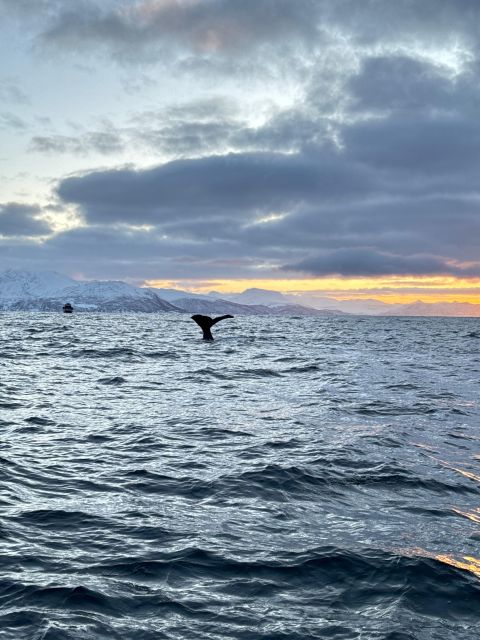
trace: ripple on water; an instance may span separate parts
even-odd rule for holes
[[[7,640],[183,639],[187,638],[291,640],[330,638],[337,640],[468,640],[478,637],[480,589],[479,529],[480,489],[478,379],[479,333],[467,319],[318,317],[313,318],[249,317],[246,336],[235,328],[219,327],[214,344],[204,344],[187,316],[77,314],[67,321],[57,314],[18,314],[3,315],[0,394],[0,492],[1,517],[0,638]]]

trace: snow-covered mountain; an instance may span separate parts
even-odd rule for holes
[[[149,290],[136,287],[120,282],[94,282],[81,283],[64,289],[51,297],[35,298],[17,302],[12,308],[18,310],[36,310],[49,311],[60,310],[65,302],[71,303],[76,311],[127,312],[161,312],[178,311],[177,307],[164,300]]]
[[[176,307],[163,299],[150,289],[144,289],[118,281],[98,281],[80,282],[54,272],[34,272],[8,270],[0,274],[0,310],[61,311],[64,304],[70,302],[76,311],[129,311],[158,312],[179,311]]]
[[[242,304],[228,300],[218,299],[206,299],[199,297],[187,297],[175,299],[175,305],[188,313],[198,313],[208,315],[219,315],[223,314],[242,315],[288,315],[292,316],[305,315],[343,315],[342,312],[326,310],[319,310],[295,304],[270,305],[250,304]]]
[[[218,298],[226,299],[239,304],[250,305],[266,305],[268,306],[289,304],[289,297],[279,292],[257,288],[249,288],[241,293],[235,294],[219,294],[212,292],[208,295]]]
[[[287,296],[290,303],[295,301],[301,304],[313,307],[319,309],[324,309],[339,310],[349,314],[366,315],[377,315],[382,313],[397,306],[373,299],[355,299],[339,300],[329,297],[306,293],[306,294],[291,295]]]
[[[197,294],[187,291],[178,289],[164,288],[151,288],[143,288],[143,290],[148,290],[154,293],[163,299],[174,304],[177,299],[182,298],[192,298],[208,300],[210,298],[206,295]]]
[[[185,312],[208,315],[222,315],[227,314],[238,315],[269,314],[269,309],[265,307],[238,304],[227,300],[217,299],[206,299],[194,297],[183,297],[175,300],[175,305]]]
[[[0,273],[0,305],[36,298],[55,296],[60,291],[70,286],[76,285],[77,281],[55,272],[48,271],[42,272],[31,272],[20,270],[14,270],[10,269]]]
[[[360,300],[339,300],[325,296],[313,293],[283,294],[280,292],[257,288],[250,288],[241,293],[222,294],[213,291],[209,293],[210,297],[221,298],[242,304],[255,305],[266,305],[270,307],[282,307],[286,305],[300,305],[304,307],[320,310],[327,310],[352,314],[377,315],[390,308],[392,306],[374,299]]]
[[[149,312],[172,311],[177,311],[176,307],[165,300],[150,289],[139,288],[120,281],[93,281],[81,283],[63,290],[61,295],[69,301],[76,309],[110,311],[120,311],[124,310]]]
[[[304,315],[313,316],[311,315],[320,316],[328,316],[347,315],[343,312],[335,309],[316,309],[312,307],[297,304],[287,303],[289,304],[278,305],[274,305],[267,307],[276,315],[293,315],[297,316],[299,315],[306,316]]]

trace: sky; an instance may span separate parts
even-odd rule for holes
[[[390,302],[456,300],[480,303],[480,54],[480,2],[474,0],[107,0],[0,0],[0,269],[54,270],[81,279],[120,279],[131,283],[230,292],[254,286],[288,292],[316,292],[343,298],[374,298]]]

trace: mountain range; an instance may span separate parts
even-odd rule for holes
[[[385,312],[380,315],[409,316],[425,316],[480,317],[480,304],[475,304],[463,302],[449,302],[427,303],[420,301],[398,306],[389,312]]]
[[[480,317],[480,304],[476,304],[460,302],[447,302],[427,303],[422,301],[406,304],[387,303],[373,299],[354,299],[340,300],[313,293],[288,294],[262,289],[253,288],[237,294],[221,294],[223,298],[234,302],[251,305],[260,304],[266,304],[272,307],[297,304],[306,307],[332,311],[338,313],[361,315],[392,316],[435,316],[468,317]],[[209,295],[216,297],[221,295],[212,291]]]
[[[179,312],[198,313],[210,315],[222,314],[243,315],[333,315],[343,313],[329,310],[322,310],[293,303],[270,306],[263,304],[248,305],[230,300],[218,299],[212,296],[203,296],[180,290],[139,287],[120,281],[78,281],[54,272],[34,272],[15,270],[8,270],[0,273],[0,311],[61,311],[64,304],[68,302],[73,305],[75,311],[116,312]]]
[[[318,315],[322,316],[347,314],[393,316],[467,316],[480,317],[480,305],[460,302],[427,303],[420,301],[402,305],[385,303],[374,299],[366,300],[339,300],[311,293],[288,294],[257,288],[248,289],[241,293],[222,294],[213,291],[205,295],[195,294],[185,290],[139,287],[120,281],[79,281],[55,272],[35,272],[16,270],[0,271],[0,311],[61,311],[65,303],[70,302],[76,311],[117,312],[182,312],[212,315],[226,314],[239,315]]]

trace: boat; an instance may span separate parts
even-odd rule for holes
[[[73,306],[69,303],[67,303],[63,305],[63,312],[66,313],[73,313]]]

